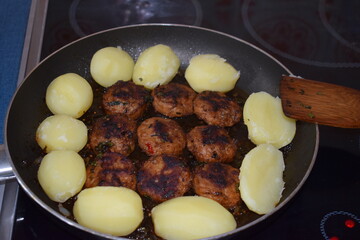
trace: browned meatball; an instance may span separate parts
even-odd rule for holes
[[[113,153],[109,152],[102,155],[88,165],[86,171],[87,178],[85,183],[85,187],[88,188],[98,186],[120,186],[129,188],[136,191],[136,174],[135,167],[132,161],[126,157],[118,153]]]
[[[178,123],[174,120],[157,117],[153,117],[145,120],[140,125],[137,130],[138,142],[140,147],[146,154],[151,155],[156,155],[165,154],[176,155],[181,154],[186,145],[186,136],[184,132]]]
[[[224,93],[212,91],[204,91],[197,95],[194,101],[194,112],[197,116],[199,118],[203,120],[210,125],[215,125],[225,127],[232,126],[237,123],[241,120],[242,112],[240,105],[235,101],[230,98]]]
[[[132,81],[118,81],[113,85],[107,88],[104,93],[102,102],[103,108],[107,114],[126,114],[129,118],[136,119],[140,117],[146,109],[148,99],[150,98],[150,93],[142,86],[134,84]]]
[[[209,198],[214,200],[218,202],[222,205],[227,208],[232,208],[239,204],[241,199],[240,197],[240,193],[238,188],[239,184],[239,170],[229,165],[221,163],[209,163],[202,166],[198,167],[195,171],[194,175],[193,186],[195,193],[201,196]]]
[[[156,111],[160,112],[160,113],[169,117],[178,117],[185,116],[193,114],[193,101],[196,96],[196,92],[189,87],[185,85],[176,83],[168,83],[170,84],[161,85],[156,88],[152,91],[153,101],[153,105]]]
[[[134,150],[136,141],[136,122],[123,115],[115,114],[117,115],[108,115],[97,119],[93,125],[89,135],[89,143],[94,152],[99,153],[112,152],[116,152],[127,156]]]
[[[198,126],[192,129],[187,135],[187,145],[188,149],[195,157],[198,161],[205,162],[222,162],[227,163],[232,161],[236,153],[237,149],[235,142],[229,135],[227,131],[223,128],[218,126],[210,125],[203,126]]]
[[[184,195],[191,187],[192,175],[190,170],[182,159],[176,156],[164,155],[159,155],[157,156],[153,156],[148,160],[144,162],[138,173],[138,178],[137,189],[139,193],[143,196],[149,197],[153,200],[157,202],[162,202],[166,200]]]

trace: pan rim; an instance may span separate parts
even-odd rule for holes
[[[39,205],[45,210],[57,218],[71,226],[94,235],[109,239],[127,239],[129,238],[117,237],[98,232],[83,226],[74,221],[67,218],[49,206],[38,197],[29,187],[22,178],[16,168],[12,160],[8,146],[7,132],[8,124],[8,119],[13,102],[22,86],[32,73],[44,63],[49,58],[71,45],[88,38],[108,32],[115,31],[121,29],[148,27],[158,26],[173,27],[196,29],[217,34],[229,38],[233,39],[244,44],[265,55],[277,64],[291,75],[293,75],[289,69],[273,56],[264,50],[242,39],[223,32],[202,27],[182,24],[158,23],[148,23],[144,24],[136,24],[112,28],[91,34],[69,43],[55,51],[46,57],[27,74],[22,82],[17,88],[13,95],[7,110],[6,117],[4,123],[4,140],[5,150],[17,181],[25,192]],[[281,209],[298,193],[308,178],[315,163],[319,146],[319,129],[318,124],[313,124],[315,127],[315,141],[314,152],[309,166],[302,179],[288,197],[275,207],[271,212],[264,215],[251,222],[233,230],[222,234],[206,238],[207,240],[220,239],[227,236],[232,235],[250,228],[268,218]]]

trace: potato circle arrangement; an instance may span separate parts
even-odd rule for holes
[[[116,236],[127,236],[139,227],[144,218],[142,198],[134,186],[130,188],[119,186],[94,186],[85,183],[89,175],[84,159],[78,154],[88,142],[88,127],[79,118],[89,109],[93,102],[93,91],[87,80],[75,73],[65,73],[52,81],[46,90],[46,103],[53,115],[48,117],[41,122],[36,132],[36,141],[46,154],[41,161],[38,173],[39,183],[51,200],[62,203],[73,197],[75,198],[73,214],[78,223],[93,230]],[[279,98],[275,98],[264,92],[251,94],[246,100],[243,111],[236,119],[237,123],[241,114],[248,131],[248,137],[256,145],[243,159],[240,169],[233,171],[236,177],[232,182],[238,186],[237,191],[248,208],[255,213],[264,214],[271,212],[279,201],[284,188],[283,173],[285,166],[282,152],[278,149],[290,143],[295,135],[296,127],[295,120],[289,119],[283,114]],[[165,95],[154,90],[171,82],[178,73],[181,61],[176,54],[169,46],[158,44],[143,51],[135,62],[130,55],[119,47],[106,47],[97,51],[91,60],[90,71],[93,79],[101,86],[108,89],[120,80],[124,82],[132,82],[127,94],[129,94],[140,86],[153,92],[153,97],[161,98]],[[155,234],[164,239],[195,239],[213,236],[233,230],[237,227],[235,219],[229,210],[216,198],[198,196],[179,196],[166,198],[152,208],[151,213]],[[233,89],[240,76],[240,72],[215,53],[194,56],[190,61],[184,76],[188,84],[201,100],[204,94],[220,108],[225,104],[222,99],[227,98],[225,93]],[[170,124],[173,133],[177,127],[176,118],[177,111],[160,122],[159,117],[153,119],[150,125],[146,127],[143,134],[160,139],[156,150],[145,141],[140,148],[153,159],[157,159],[154,154],[162,154],[169,145],[161,145],[161,141],[170,142],[171,136],[166,134],[157,136],[153,131],[166,128],[160,124]],[[197,138],[199,134],[205,134],[210,147],[214,141],[212,133],[221,133],[221,141],[231,141],[223,125],[209,122],[201,117],[207,124],[192,134],[193,139]],[[222,162],[213,163],[225,148],[220,147],[217,152],[197,160],[210,165],[209,169],[224,168],[234,155]],[[100,125],[109,128],[102,131],[109,135],[116,128],[111,117],[104,117]],[[117,147],[114,142],[106,142],[101,146],[101,151],[97,148],[93,149],[98,156],[103,156],[103,151],[111,151]],[[119,167],[117,155],[126,160],[130,169],[132,162],[125,159],[130,153],[126,152],[124,156],[120,154],[104,154],[115,163],[114,168]],[[170,158],[162,155],[158,164],[178,164],[181,160],[173,159],[168,163]],[[109,104],[122,106],[125,114],[130,110],[124,102],[112,100]],[[180,150],[172,151],[178,155],[187,143],[185,134],[181,139]],[[175,86],[170,94],[188,91]],[[132,135],[123,130],[116,136],[125,135],[132,139]],[[196,144],[194,140],[190,151],[196,151]],[[120,96],[120,92],[109,92],[114,96]],[[93,171],[101,171],[101,163]],[[202,105],[197,111],[207,111]],[[178,171],[185,168],[180,163]],[[196,94],[190,94],[193,102]],[[233,114],[225,111],[225,115]]]

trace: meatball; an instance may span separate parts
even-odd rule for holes
[[[118,153],[108,152],[98,157],[92,162],[87,166],[86,172],[87,178],[85,183],[85,187],[88,188],[98,186],[120,186],[129,188],[136,191],[136,172],[135,167],[132,161],[128,158]]]
[[[143,113],[146,109],[148,99],[149,100],[150,96],[149,92],[142,86],[134,84],[132,81],[119,81],[106,89],[103,95],[102,102],[103,108],[106,114],[122,114],[126,115],[130,118],[134,119],[138,119]]]
[[[233,161],[235,155],[237,150],[237,147],[234,140],[230,137],[226,129],[218,126],[210,125],[206,125],[202,126],[197,126],[190,131],[187,135],[187,145],[188,149],[195,157],[198,161],[203,162],[220,162],[227,163]]]
[[[92,127],[89,136],[89,144],[93,151],[98,154],[108,152],[116,152],[128,156],[134,150],[136,141],[136,122],[123,115],[115,114],[117,115],[107,115],[96,120]]]
[[[241,202],[240,193],[238,188],[239,184],[239,169],[233,167],[229,165],[221,163],[208,163],[195,169],[194,173],[193,186],[195,193],[201,196],[209,198],[214,200],[218,202],[222,205],[227,208],[232,208],[236,206]]]
[[[156,156],[153,156],[144,163],[138,172],[137,180],[138,178],[137,188],[138,192],[143,196],[149,197],[153,200],[157,202],[162,202],[168,200],[172,198],[179,197],[183,195],[191,188],[192,174],[189,168],[184,161],[184,160],[176,156],[164,155],[160,155]]]
[[[186,145],[186,136],[184,132],[180,126],[176,121],[170,119],[166,119],[159,117],[155,117],[144,120],[137,129],[137,133],[139,146],[147,155],[157,155],[164,154],[177,155],[181,154]]]
[[[152,91],[153,103],[155,110],[166,116],[171,117],[180,117],[189,115],[193,114],[193,101],[196,96],[196,92],[189,87],[185,85],[176,83],[168,83],[170,84],[161,85],[156,88]]]
[[[239,104],[235,101],[228,97],[225,93],[212,91],[204,91],[197,95],[194,101],[194,112],[197,116],[199,118],[203,120],[210,125],[215,125],[219,126],[226,127],[232,126],[240,121],[242,114],[242,110]]]

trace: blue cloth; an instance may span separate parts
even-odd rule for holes
[[[4,122],[9,103],[16,88],[16,86],[25,36],[31,2],[31,0],[0,0],[0,144],[4,144]]]

